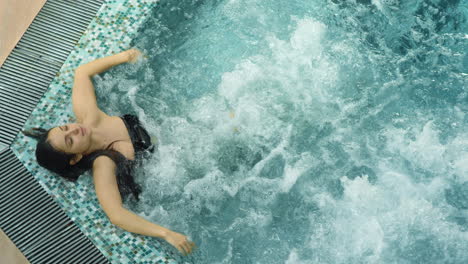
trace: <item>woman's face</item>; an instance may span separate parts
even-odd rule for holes
[[[54,128],[49,132],[48,139],[51,145],[56,149],[67,153],[78,154],[82,154],[89,149],[91,142],[91,129],[85,125],[76,123],[73,123],[60,126]]]

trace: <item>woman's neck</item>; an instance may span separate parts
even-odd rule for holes
[[[85,153],[85,155],[89,154],[98,150],[103,150],[107,148],[108,146],[113,140],[107,129],[92,128],[91,139],[91,143],[89,148],[88,149]]]

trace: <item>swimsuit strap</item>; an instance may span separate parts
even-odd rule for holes
[[[116,140],[114,141],[107,146],[106,149],[106,150],[109,149],[110,146],[116,142],[121,141],[125,141],[123,140]]]

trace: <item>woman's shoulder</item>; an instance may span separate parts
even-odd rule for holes
[[[94,159],[93,164],[93,170],[102,169],[107,168],[112,169],[116,167],[116,165],[113,159],[110,157],[106,155],[101,155]]]
[[[93,160],[92,163],[93,170],[103,168],[108,168],[113,169],[117,166],[125,166],[128,162],[128,161],[124,155],[114,150],[102,150],[90,155],[94,156],[90,158]]]

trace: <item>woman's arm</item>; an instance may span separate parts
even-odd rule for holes
[[[122,207],[115,212],[116,216],[112,219],[112,223],[117,226],[127,231],[143,235],[157,237],[162,238],[175,247],[183,254],[190,254],[192,251],[192,247],[196,245],[187,239],[187,237],[181,234],[177,233],[153,223],[150,222],[126,209]]]
[[[127,62],[135,62],[141,53],[137,49],[132,49],[114,55],[98,59],[82,65],[77,68],[75,72],[74,83],[72,91],[72,103],[74,112],[78,123],[84,123],[85,119],[89,123],[98,123],[100,119],[106,115],[103,111],[100,110],[97,104],[94,87],[91,78],[93,75],[98,74],[109,69],[110,68],[119,64]]]
[[[77,68],[76,72],[80,72],[89,76],[93,76],[94,75],[99,74],[109,69],[114,66],[130,61],[133,53],[138,50],[131,49],[133,50],[127,50],[114,55],[109,56],[97,59],[85,64],[81,65]]]
[[[93,175],[97,197],[103,209],[113,224],[127,231],[144,235],[158,237],[164,239],[169,243],[178,249],[181,253],[186,254],[191,253],[195,244],[187,239],[187,237],[183,235],[170,230],[150,222],[126,209],[122,205],[122,200],[118,188],[115,173],[116,165],[108,156],[100,156],[94,161],[93,168]]]

